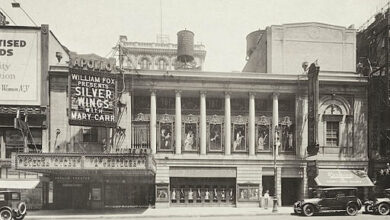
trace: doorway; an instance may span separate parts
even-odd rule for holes
[[[89,195],[89,187],[87,184],[75,183],[63,183],[61,184],[56,184],[57,186],[54,191],[54,202],[57,209],[86,209],[90,207],[88,207]]]
[[[289,206],[294,204],[299,198],[301,191],[302,178],[282,178],[282,189],[281,193],[282,205],[285,206]]]

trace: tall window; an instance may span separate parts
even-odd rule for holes
[[[149,62],[147,58],[143,58],[141,61],[141,69],[149,69]]]
[[[158,69],[161,70],[166,70],[167,69],[167,65],[165,61],[162,59],[160,59],[158,63]]]
[[[335,121],[330,121],[326,122],[326,145],[329,146],[338,146],[339,144],[339,122]]]

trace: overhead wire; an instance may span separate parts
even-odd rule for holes
[[[5,11],[5,10],[0,7],[0,9],[4,15],[8,17],[12,22],[14,25],[17,25],[15,21],[14,23],[14,21]]]

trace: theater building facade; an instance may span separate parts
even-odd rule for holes
[[[247,63],[242,72],[210,72],[193,69],[180,70],[136,69],[110,73],[117,76],[116,120],[118,124],[114,128],[69,124],[71,106],[69,102],[72,92],[69,88],[69,78],[73,70],[64,65],[52,65],[49,70],[50,94],[50,148],[41,154],[19,153],[14,160],[16,169],[42,173],[48,178],[44,199],[49,208],[91,208],[145,206],[153,204],[157,207],[206,206],[258,207],[262,202],[262,197],[267,190],[278,199],[279,205],[290,205],[297,200],[308,195],[307,157],[306,150],[308,142],[308,113],[309,107],[307,74],[302,68],[302,62],[318,59],[320,64],[318,121],[320,150],[315,158],[322,174],[339,180],[343,171],[362,171],[368,166],[367,151],[367,78],[355,73],[355,30],[342,27],[315,23],[303,23],[268,27],[248,43]]]

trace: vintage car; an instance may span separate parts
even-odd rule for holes
[[[390,188],[384,190],[384,197],[380,197],[375,199],[373,202],[372,207],[373,212],[377,214],[384,215],[388,215],[390,212]]]
[[[362,204],[360,200],[357,196],[357,188],[325,188],[323,189],[318,189],[315,198],[306,199],[298,201],[294,204],[294,213],[303,215],[307,216],[311,216],[317,213],[345,211],[349,215],[356,215],[361,208]]]
[[[3,220],[22,220],[25,216],[27,213],[27,208],[25,202],[21,201],[21,197],[20,192],[12,191],[0,191],[0,219]]]

